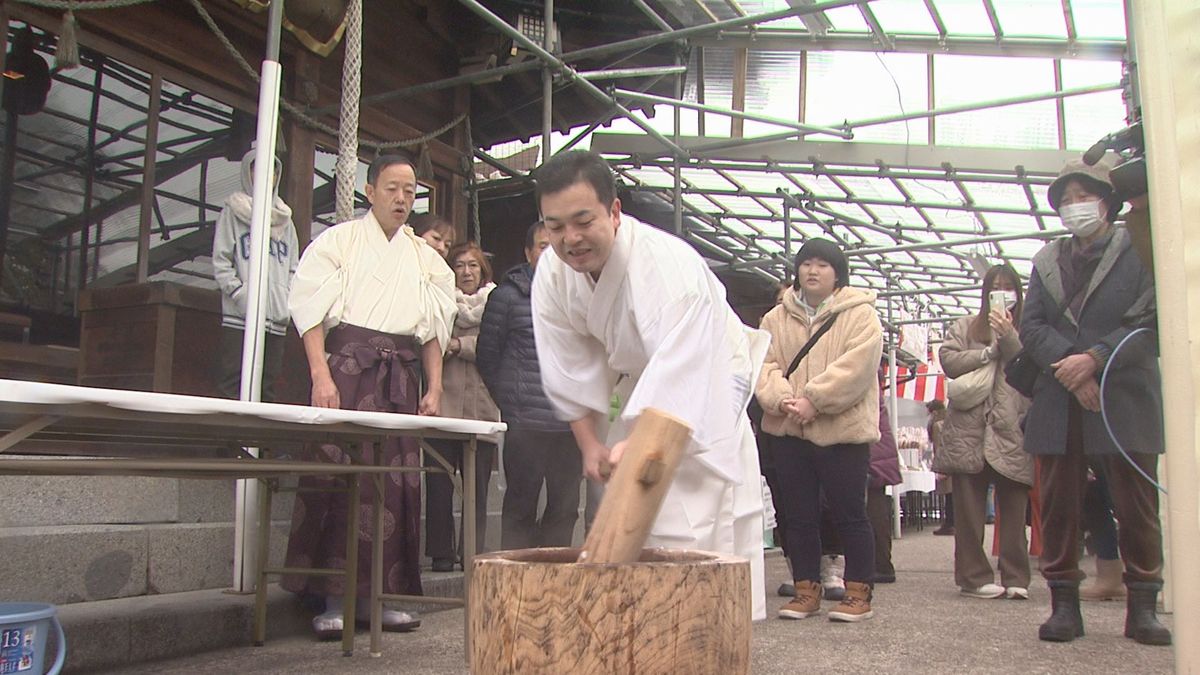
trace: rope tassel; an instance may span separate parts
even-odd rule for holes
[[[416,165],[416,178],[424,180],[432,180],[434,177],[434,171],[431,156],[430,148],[428,143],[421,143]]]
[[[80,65],[80,53],[77,38],[77,24],[73,10],[69,7],[64,14],[62,26],[59,35],[59,39],[55,57],[55,69],[61,71],[75,68]]]

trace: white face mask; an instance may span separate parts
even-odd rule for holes
[[[1079,202],[1063,206],[1058,211],[1063,224],[1072,234],[1082,238],[1090,237],[1100,230],[1106,222],[1101,213],[1104,204],[1102,200],[1086,202]]]
[[[1005,299],[1005,305],[1006,309],[1011,310],[1014,308],[1017,302],[1017,295],[1015,291],[1003,291]]]

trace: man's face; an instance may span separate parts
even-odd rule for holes
[[[405,164],[394,164],[387,167],[378,175],[374,184],[366,184],[365,194],[375,217],[384,228],[390,230],[397,229],[406,222],[413,206],[416,194],[416,178],[412,167]]]
[[[535,233],[533,241],[533,247],[524,249],[526,261],[536,270],[537,262],[543,252],[550,244],[549,236],[546,228],[543,227],[538,229]]]
[[[611,253],[620,219],[620,199],[615,199],[608,205],[601,203],[593,187],[585,181],[580,181],[559,192],[543,195],[540,201],[540,207],[550,244],[560,258],[576,271],[590,274],[597,279]]]

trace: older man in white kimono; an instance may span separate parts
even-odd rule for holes
[[[365,192],[372,209],[363,217],[337,225],[317,237],[304,253],[297,269],[288,304],[294,322],[302,337],[312,379],[312,405],[318,407],[438,415],[442,387],[442,356],[456,312],[454,275],[440,255],[405,224],[415,199],[416,180],[412,161],[400,155],[384,155],[369,167]],[[384,593],[422,594],[419,563],[420,479],[418,473],[403,473],[385,481]],[[297,495],[287,556],[287,567],[340,567],[349,507],[345,493],[302,492]],[[318,636],[331,639],[342,632],[341,600],[346,592],[363,599],[370,595],[370,541],[360,541],[358,589],[345,589],[342,577],[285,576],[283,586],[291,591],[325,597],[326,611],[312,621]],[[381,452],[384,465],[421,466],[415,439],[392,439],[367,452]],[[412,614],[387,609],[383,626],[395,630],[410,630],[420,624]],[[361,486],[361,508],[370,509],[375,483],[364,479]],[[327,445],[321,449],[331,462],[346,461],[340,448]],[[303,479],[305,486],[328,487],[330,479]],[[424,368],[426,390],[421,394],[417,367]],[[357,606],[360,621],[370,608],[362,601]]]
[[[748,558],[752,566],[752,618],[765,618],[762,543],[762,496],[756,447],[745,411],[769,338],[742,325],[726,301],[724,288],[690,245],[622,213],[611,169],[595,152],[574,151],[550,159],[536,174],[539,205],[553,248],[544,255],[534,279],[532,298],[536,342],[545,392],[564,419],[569,421],[582,453],[585,475],[597,479],[602,462],[618,462],[630,424],[646,406],[661,409],[687,422],[693,429],[692,439],[651,532],[650,545],[713,551]],[[615,388],[623,409],[604,442],[597,431],[606,414]]]

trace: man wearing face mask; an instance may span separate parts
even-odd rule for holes
[[[1164,451],[1160,382],[1154,338],[1142,334],[1129,341],[1114,361],[1113,350],[1155,306],[1153,278],[1135,251],[1127,231],[1113,224],[1121,204],[1108,177],[1112,162],[1102,161],[1094,166],[1072,160],[1049,187],[1048,198],[1072,236],[1050,242],[1036,254],[1019,335],[1027,353],[1041,369],[1026,422],[1024,448],[1040,459],[1043,541],[1041,570],[1051,589],[1053,614],[1038,630],[1041,640],[1065,642],[1085,634],[1079,604],[1079,529],[1088,467],[1104,473],[1108,481],[1119,525],[1119,547],[1126,571],[1124,579],[1128,591],[1125,636],[1143,644],[1170,645],[1171,635],[1154,614],[1157,596],[1162,587],[1162,539],[1157,488],[1136,470],[1157,481],[1157,455]],[[1102,393],[1109,422],[1129,458],[1123,456],[1107,431],[1099,410]],[[1109,370],[1103,393],[1098,382],[1106,366]]]

